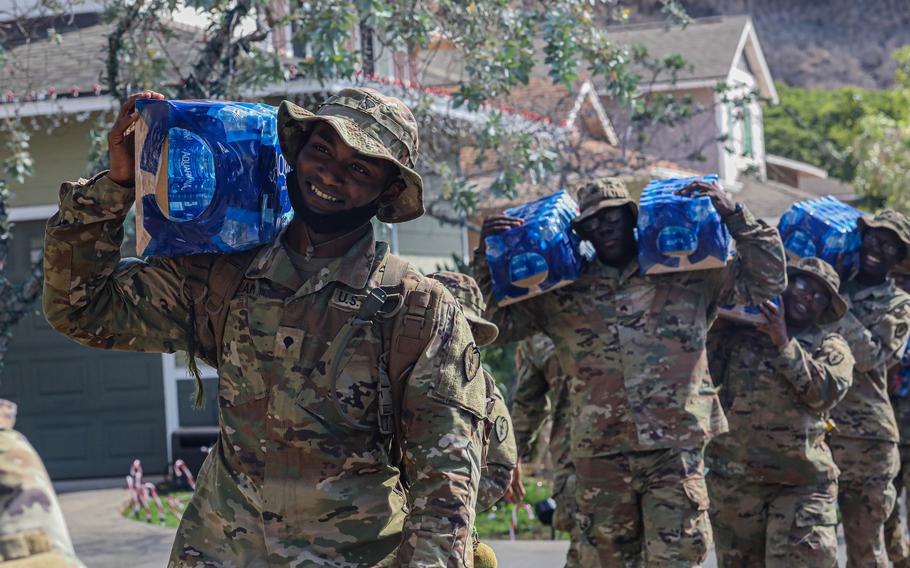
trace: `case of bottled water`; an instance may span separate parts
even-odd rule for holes
[[[730,255],[731,239],[729,232],[714,207],[709,197],[688,197],[676,195],[677,191],[696,181],[703,181],[710,184],[718,181],[717,174],[700,177],[682,178],[652,181],[644,188],[639,203],[639,213],[636,231],[640,270],[643,275],[716,268],[725,266]]]
[[[817,199],[794,203],[780,219],[778,228],[786,250],[791,258],[816,257],[823,259],[833,266],[844,280],[849,279],[858,270],[860,249],[862,240],[857,222],[864,213],[830,196]]]
[[[212,101],[138,100],[136,106],[140,116],[136,129],[136,206],[137,252],[141,255],[181,256],[194,254],[235,252],[272,241],[293,216],[284,177],[289,169],[280,151],[277,136],[277,108],[264,104]]]
[[[581,241],[570,225],[579,212],[577,204],[564,190],[555,194],[505,211],[507,215],[524,219],[524,223],[519,227],[486,238],[486,252],[492,278],[493,291],[498,305],[503,306],[517,302],[569,284],[578,278],[585,263],[593,257],[593,249],[589,243]]]

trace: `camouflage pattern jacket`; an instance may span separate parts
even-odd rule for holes
[[[486,424],[488,442],[485,446],[486,453],[483,459],[477,501],[477,511],[484,511],[490,508],[500,500],[510,485],[518,460],[514,431],[510,415],[501,392],[492,376],[487,371],[483,370],[484,377],[488,385],[488,416]]]
[[[76,557],[67,527],[49,476],[40,457],[24,436],[15,430],[16,404],[0,398],[0,567],[11,566],[26,568],[85,568]]]
[[[707,439],[728,429],[708,368],[704,339],[720,303],[756,303],[781,293],[786,284],[784,250],[777,231],[754,217],[742,206],[724,220],[736,240],[738,254],[725,268],[641,277],[637,260],[620,270],[595,262],[586,266],[579,280],[563,288],[500,309],[492,295],[489,268],[483,255],[474,255],[475,276],[488,301],[488,318],[500,327],[498,342],[516,341],[540,331],[554,339],[560,364],[570,377],[572,458],[601,456],[621,452],[699,446]]]
[[[898,288],[891,277],[878,286],[864,287],[853,279],[842,285],[842,293],[850,305],[850,311],[831,328],[843,336],[851,347],[855,358],[853,385],[842,402],[831,412],[835,427],[832,436],[898,442],[899,434],[894,412],[888,396],[887,369],[900,362],[910,333],[910,296]]]
[[[853,357],[845,340],[839,335],[812,328],[797,333],[783,349],[778,349],[767,336],[750,325],[725,325],[711,329],[708,342],[711,373],[720,389],[720,396],[731,431],[712,440],[706,451],[706,465],[724,476],[746,477],[749,481],[790,485],[808,485],[836,479],[839,473],[825,440],[827,418],[831,409],[843,398],[852,383]]]
[[[199,474],[196,493],[183,518],[172,551],[171,566],[472,566],[470,536],[479,477],[486,393],[468,324],[452,296],[433,280],[429,285],[428,318],[421,323],[431,327],[428,343],[419,345],[399,332],[398,322],[384,334],[369,326],[345,351],[347,359],[333,385],[325,358],[331,341],[356,313],[357,300],[378,283],[387,248],[369,235],[304,282],[279,239],[258,251],[230,305],[219,368],[220,438]],[[100,174],[91,180],[62,184],[60,210],[48,223],[45,250],[44,314],[56,330],[90,347],[167,353],[192,348],[192,303],[187,296],[187,277],[179,258],[121,259],[122,224],[135,193]],[[404,493],[397,463],[390,459],[390,439],[378,431],[377,361],[389,347],[414,349],[416,362],[401,393],[400,434],[408,492]],[[405,278],[426,280],[412,270]]]
[[[536,440],[548,417],[552,417],[549,450],[552,462],[557,469],[554,473],[555,493],[560,489],[560,472],[571,464],[570,453],[570,410],[568,404],[568,377],[562,370],[555,352],[555,346],[550,338],[542,334],[538,334],[519,342],[516,352],[516,361],[518,377],[512,404],[512,419],[520,456],[525,460],[530,459],[533,453]]]

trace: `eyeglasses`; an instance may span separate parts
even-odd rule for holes
[[[826,307],[830,301],[830,294],[826,291],[819,291],[813,290],[812,285],[806,277],[799,275],[793,278],[793,286],[802,293],[811,294],[811,302],[816,306],[822,308]]]
[[[898,257],[902,255],[904,248],[902,244],[896,244],[888,240],[890,236],[885,236],[880,232],[873,230],[869,230],[864,238],[869,241],[883,252],[890,257]]]

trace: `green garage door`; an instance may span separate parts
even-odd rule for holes
[[[0,397],[12,400],[20,406],[17,428],[27,436],[42,457],[52,478],[60,479],[127,475],[133,459],[141,459],[147,474],[162,474],[167,463],[161,355],[112,352],[86,348],[61,336],[48,325],[40,313],[28,315],[16,328],[4,366],[0,373]],[[20,281],[29,264],[29,260],[43,243],[43,222],[22,222],[15,226],[10,266],[14,281]]]

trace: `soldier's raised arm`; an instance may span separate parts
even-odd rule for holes
[[[735,204],[728,194],[717,185],[697,184],[680,191],[691,196],[704,195],[709,196],[735,241],[737,253],[734,258],[720,273],[713,293],[719,304],[758,304],[779,295],[786,287],[786,254],[778,231],[763,221],[755,218],[742,203]]]
[[[124,220],[134,201],[132,139],[126,129],[138,119],[134,111],[136,98],[164,98],[156,93],[146,92],[132,96],[124,106],[109,136],[112,169],[87,180],[62,183],[59,210],[47,223],[44,262],[45,272],[43,301],[46,318],[55,329],[74,340],[91,347],[135,351],[171,352],[185,347],[192,328],[188,303],[183,296],[183,278],[176,261],[169,259],[144,260],[133,258],[121,259],[120,251],[124,232]]]
[[[885,365],[889,367],[900,362],[910,334],[910,306],[905,295],[901,294],[892,299],[891,304],[874,325],[867,329],[852,312],[848,312],[837,324],[837,330],[846,340],[852,349],[855,359],[855,367],[857,371],[865,373]]]
[[[498,306],[492,290],[492,278],[486,256],[485,237],[522,225],[522,219],[501,215],[485,218],[481,233],[479,245],[475,252],[471,265],[474,277],[480,287],[487,305],[486,317],[498,326],[500,332],[494,344],[503,344],[521,340],[542,331],[539,306],[544,296],[528,299],[503,307]]]
[[[422,567],[459,567],[472,565],[473,552],[471,534],[475,516],[474,508],[480,476],[482,445],[481,421],[486,414],[486,387],[481,368],[480,353],[475,346],[468,322],[450,294],[439,285],[433,288],[435,311],[434,336],[417,362],[404,387],[401,415],[401,437],[404,472],[409,484],[408,491],[410,510],[404,524],[398,560],[401,566]]]
[[[842,336],[829,333],[815,353],[809,353],[792,337],[781,351],[776,363],[778,372],[790,382],[801,401],[810,408],[818,412],[826,412],[835,406],[846,394],[853,381],[853,369],[854,359],[849,346]]]

